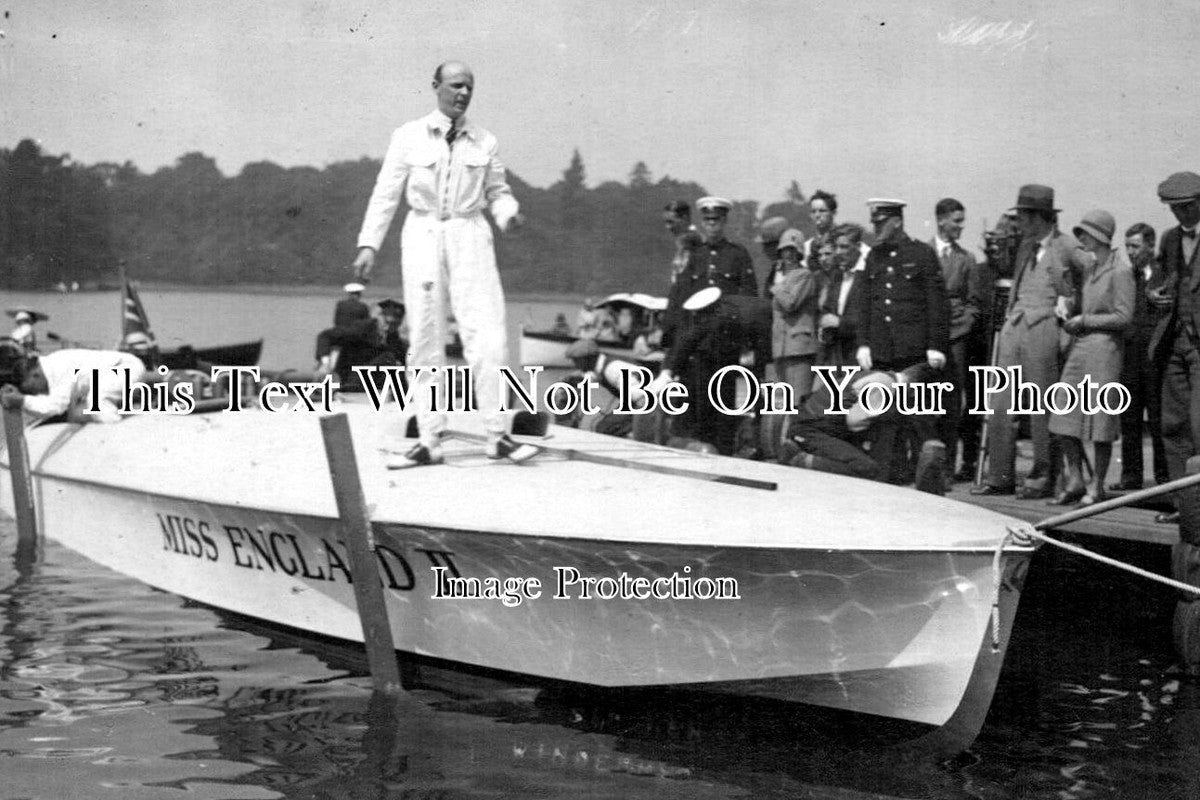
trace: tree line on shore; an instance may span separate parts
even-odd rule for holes
[[[268,161],[246,164],[237,176],[225,177],[211,157],[195,151],[179,157],[175,164],[145,175],[132,162],[84,165],[65,155],[45,154],[37,143],[27,138],[10,150],[0,148],[0,280],[5,288],[45,289],[60,283],[94,287],[115,285],[121,263],[129,276],[138,280],[200,285],[263,284],[337,284],[345,281],[362,215],[381,162],[375,159],[337,162],[324,167],[282,167]],[[691,201],[709,193],[698,183],[665,177],[655,180],[647,165],[638,161],[625,182],[608,181],[589,188],[582,158],[577,150],[559,180],[548,188],[533,187],[510,171],[510,183],[528,223],[513,236],[497,237],[497,255],[507,291],[600,294],[616,290],[665,294],[674,244],[662,225],[661,210],[672,199]],[[781,199],[761,209],[755,200],[736,201],[730,220],[730,235],[762,259],[753,241],[758,220],[778,214],[811,235],[804,194],[794,180]],[[374,277],[382,283],[400,282],[399,236],[388,235]],[[403,206],[392,229],[398,232]]]

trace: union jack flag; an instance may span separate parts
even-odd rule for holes
[[[124,281],[123,294],[122,344],[127,345],[132,344],[155,345],[155,340],[145,311],[135,287],[129,280]]]

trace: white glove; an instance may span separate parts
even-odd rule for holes
[[[944,367],[946,363],[946,356],[940,351],[933,349],[929,349],[926,354],[928,364],[934,369],[940,369]]]
[[[864,345],[857,349],[855,357],[858,364],[864,371],[868,371],[872,369],[873,364],[870,347]]]
[[[673,381],[673,375],[667,370],[662,370],[645,390],[654,395],[661,393],[665,387]]]

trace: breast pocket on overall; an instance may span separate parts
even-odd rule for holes
[[[419,149],[408,153],[405,157],[405,162],[409,175],[409,196],[419,200],[425,210],[433,210],[438,208],[437,185],[437,177],[439,162],[439,157],[437,152],[431,149]]]
[[[460,154],[457,162],[458,182],[458,190],[456,194],[456,212],[465,213],[477,209],[482,203],[485,193],[490,159],[487,154],[477,149],[466,149]]]

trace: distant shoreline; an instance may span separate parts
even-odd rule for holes
[[[317,296],[340,297],[342,293],[340,285],[295,284],[194,284],[148,281],[133,281],[140,293],[207,293],[236,292],[241,294],[287,296]],[[581,304],[587,295],[572,293],[538,292],[506,293],[507,302],[539,302]],[[402,286],[395,284],[368,284],[363,297],[368,300],[389,297],[402,297]],[[70,293],[80,295],[114,293],[120,291],[117,286],[94,289],[85,289]],[[27,294],[61,295],[53,289],[40,290],[16,290]]]

